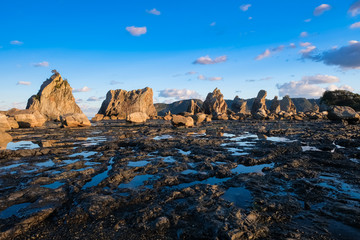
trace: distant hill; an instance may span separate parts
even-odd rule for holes
[[[194,100],[201,108],[203,104],[203,101],[198,99],[189,99],[187,100],[183,100],[174,102],[170,104],[160,103],[158,103],[154,104],[159,116],[163,116],[169,111],[173,114],[178,114],[187,111],[191,103],[191,100]]]

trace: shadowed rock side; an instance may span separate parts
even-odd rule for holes
[[[296,112],[296,108],[294,104],[288,95],[286,95],[280,102],[280,106],[282,111],[284,111],[288,113],[292,113],[295,114]]]
[[[115,117],[118,119],[125,119],[129,114],[137,112],[141,112],[146,113],[149,117],[153,117],[157,115],[156,109],[153,104],[153,92],[151,88],[147,87],[145,88],[136,90],[128,91],[120,89],[115,90],[111,90],[107,93],[106,98],[103,102],[101,107],[98,113],[109,117]]]
[[[277,96],[276,95],[272,101],[270,108],[270,112],[274,114],[278,114],[281,110],[280,105],[280,101],[279,101]]]
[[[33,95],[28,101],[26,109],[37,111],[43,115],[49,120],[60,120],[60,116],[71,113],[83,113],[77,104],[76,105],[75,99],[72,93],[72,89],[67,81],[62,79],[61,75],[59,73],[55,72],[52,76],[43,83],[37,95]]]
[[[246,114],[248,112],[247,109],[247,101],[244,100],[239,98],[237,95],[232,102],[231,106],[231,110],[235,112],[236,113],[241,113]]]
[[[266,100],[267,92],[264,90],[260,90],[252,106],[251,113],[254,117],[255,118],[259,119],[266,118],[267,116],[267,112]]]
[[[227,105],[223,97],[223,95],[217,87],[213,92],[209,93],[208,94],[205,101],[204,100],[203,108],[206,114],[219,115],[228,113],[227,112]]]

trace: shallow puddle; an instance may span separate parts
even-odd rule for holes
[[[56,189],[65,184],[59,181],[56,181],[56,182],[49,184],[45,185],[41,185],[41,187],[49,188],[52,189]]]
[[[222,196],[222,198],[226,200],[234,203],[237,207],[245,209],[246,208],[250,207],[252,203],[252,199],[251,192],[244,187],[230,187],[230,188],[226,190],[226,191]]]
[[[127,183],[121,183],[118,187],[122,189],[126,188],[131,189],[133,189],[139,187],[143,185],[145,181],[148,181],[149,179],[154,177],[154,175],[136,175],[131,181]]]
[[[198,172],[194,170],[188,169],[183,171],[182,170],[181,174],[186,175],[193,174],[197,174]]]
[[[51,160],[47,160],[49,161],[38,163],[37,162],[36,166],[41,167],[52,167],[56,164]]]
[[[94,176],[91,180],[91,181],[86,183],[86,184],[81,188],[84,189],[91,187],[96,186],[106,178],[108,177],[108,172],[112,169],[112,165],[114,162],[114,158],[111,158],[110,162],[109,160],[109,165],[106,171],[103,172]],[[85,170],[84,168],[83,170]]]
[[[177,161],[171,156],[168,156],[164,158],[163,161],[163,162],[168,163],[173,163]]]
[[[21,141],[17,142],[9,142],[7,145],[7,149],[11,150],[28,149],[33,149],[40,148],[40,146],[39,145],[34,143],[30,141]]]
[[[232,173],[240,174],[245,173],[255,173],[255,172],[263,174],[262,169],[266,167],[272,168],[274,165],[274,163],[270,163],[272,164],[263,164],[251,166],[247,166],[239,164],[237,167],[231,170]]]
[[[21,217],[21,213],[20,211],[25,208],[29,206],[32,203],[20,203],[22,204],[17,204],[10,207],[0,212],[0,219],[5,219],[10,217],[14,215],[18,217]]]
[[[213,177],[200,181],[196,181],[188,183],[184,183],[177,185],[171,187],[171,188],[180,189],[181,189],[193,186],[199,184],[203,184],[218,185],[230,179],[231,178],[222,178]]]
[[[171,135],[159,135],[161,136],[157,136],[152,139],[157,140],[161,140],[173,138],[172,137]]]
[[[131,167],[142,167],[147,165],[148,163],[149,165],[149,161],[144,160],[142,161],[129,161],[128,166]]]

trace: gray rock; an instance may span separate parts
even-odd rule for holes
[[[220,90],[216,88],[214,91],[208,94],[205,101],[204,100],[203,108],[206,114],[216,115],[219,114],[226,114],[227,112],[227,105],[223,97],[223,94],[221,94]]]

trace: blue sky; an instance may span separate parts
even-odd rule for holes
[[[25,108],[27,99],[37,92],[42,82],[51,75],[50,71],[55,68],[70,82],[79,105],[87,115],[93,115],[98,110],[107,91],[113,89],[132,90],[148,86],[153,88],[155,102],[171,102],[176,100],[192,98],[203,98],[217,86],[228,100],[238,95],[243,98],[253,98],[261,88],[267,90],[269,98],[288,94],[293,97],[317,98],[327,89],[345,89],[360,93],[360,35],[360,1],[346,0],[312,1],[294,0],[241,0],[211,1],[196,0],[170,1],[166,0],[158,1],[141,0],[125,1],[106,0],[98,1],[67,0],[17,1],[5,0],[1,2],[0,15],[0,109]]]

